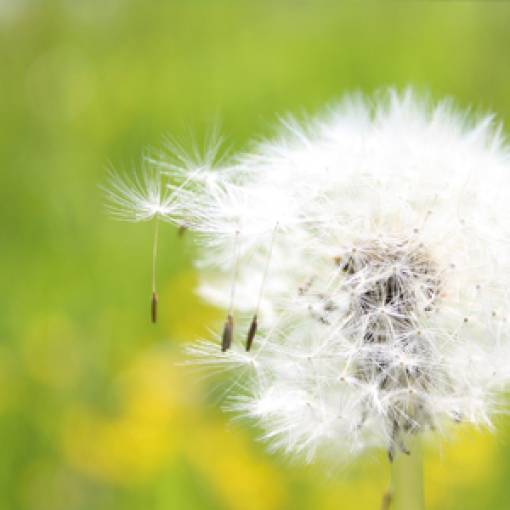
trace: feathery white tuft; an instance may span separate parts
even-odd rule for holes
[[[170,221],[179,210],[174,194],[167,186],[165,175],[156,168],[145,164],[141,171],[135,172],[130,175],[123,175],[110,171],[108,184],[104,188],[107,201],[107,210],[115,217],[120,220],[136,222],[143,221],[149,221],[156,217]]]

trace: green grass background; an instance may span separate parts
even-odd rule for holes
[[[190,261],[194,249],[190,238],[180,242],[171,226],[163,226],[160,265],[161,321],[156,327],[149,323],[151,225],[117,223],[106,216],[99,186],[105,179],[107,166],[130,170],[147,146],[161,147],[166,134],[190,144],[193,136],[200,139],[219,118],[230,147],[241,148],[251,137],[267,135],[278,114],[313,110],[353,89],[371,92],[383,86],[411,84],[437,98],[450,94],[463,106],[495,111],[507,125],[510,118],[510,2],[399,2],[168,0],[0,0],[0,248],[0,509],[12,510],[224,510],[377,509],[388,475],[384,454],[336,471],[295,465],[266,453],[248,424],[232,423],[218,411],[218,397],[203,374],[177,365],[183,345],[220,323],[218,312],[203,305],[193,293],[196,277]],[[450,441],[428,449],[426,461],[427,500],[430,510],[510,509],[510,420],[501,418],[496,435],[461,429]]]

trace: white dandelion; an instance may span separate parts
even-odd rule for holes
[[[372,448],[386,448],[390,459],[410,453],[414,438],[427,431],[443,432],[458,422],[491,427],[494,415],[505,409],[501,396],[510,379],[510,199],[510,153],[492,116],[477,118],[456,110],[449,100],[433,104],[408,91],[401,94],[391,91],[367,100],[360,95],[348,97],[324,114],[302,122],[286,118],[276,139],[257,144],[252,151],[208,169],[196,179],[197,168],[188,168],[189,181],[173,195],[176,209],[168,213],[197,233],[202,297],[226,310],[227,317],[221,341],[203,342],[189,348],[196,362],[229,369],[234,376],[228,408],[256,421],[272,448],[311,461],[320,458],[348,460]],[[418,503],[402,502],[400,508],[419,508]]]

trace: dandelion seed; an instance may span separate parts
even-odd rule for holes
[[[255,312],[252,318],[248,332],[246,342],[246,351],[250,351],[254,339],[258,329],[258,316],[265,286],[269,270],[275,237],[277,232],[278,226],[278,222],[275,226],[271,236],[271,241],[267,257],[267,259],[262,278],[257,302]]]
[[[230,293],[230,299],[227,318],[223,329],[221,347],[222,352],[227,351],[231,346],[234,334],[234,325],[233,312],[235,301],[236,286],[237,286],[239,274],[240,255],[239,248],[239,237],[240,231],[236,229],[234,243],[234,268]]]
[[[157,293],[153,291],[151,301],[151,319],[153,323],[157,323],[158,305],[158,295]]]
[[[222,352],[226,352],[231,347],[232,343],[234,328],[234,323],[232,315],[228,314],[224,327],[222,337],[222,341],[221,348]]]
[[[246,351],[250,351],[254,339],[258,328],[257,315],[254,315],[250,324],[249,330],[247,335],[246,344]]]
[[[108,185],[103,188],[108,201],[107,208],[113,216],[121,220],[136,222],[153,220],[154,226],[152,257],[152,286],[151,309],[151,321],[156,324],[157,320],[158,294],[156,288],[156,274],[159,233],[159,220],[172,221],[178,210],[178,206],[175,197],[165,185],[163,177],[159,171],[145,165],[141,172],[134,173],[130,176],[125,176],[111,172]]]

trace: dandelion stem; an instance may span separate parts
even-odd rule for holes
[[[422,452],[419,438],[414,435],[406,437],[405,442],[410,451],[409,455],[399,452],[396,456],[391,466],[391,487],[387,494],[385,494],[382,509],[401,510],[425,510],[423,483]]]

